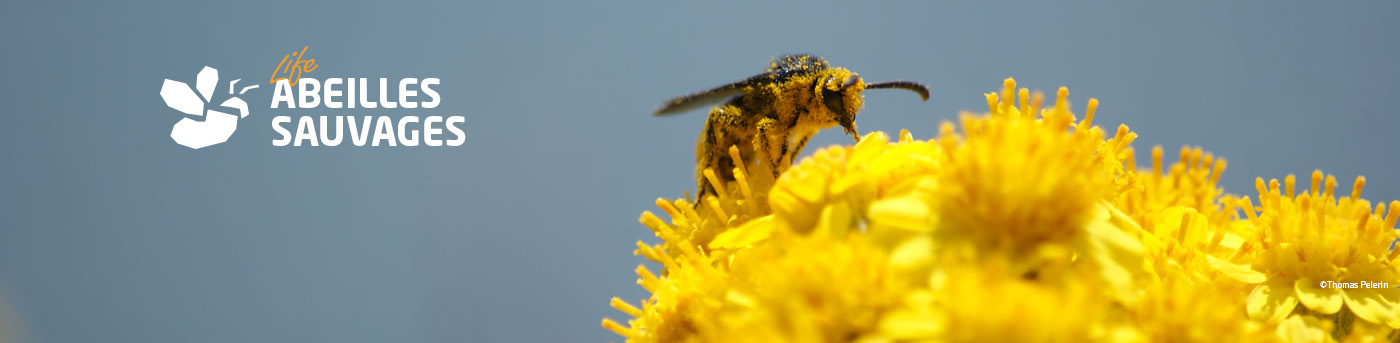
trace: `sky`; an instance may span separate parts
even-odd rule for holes
[[[755,75],[775,56],[807,51],[872,80],[907,79],[929,84],[933,96],[925,103],[904,91],[869,92],[857,121],[862,132],[910,130],[916,138],[928,138],[962,111],[985,111],[984,93],[996,90],[1007,77],[1048,94],[1065,85],[1078,112],[1090,97],[1101,100],[1095,122],[1109,129],[1124,123],[1140,136],[1134,144],[1143,165],[1152,146],[1162,145],[1171,157],[1183,146],[1198,146],[1230,161],[1221,183],[1228,193],[1254,196],[1254,179],[1327,172],[1346,184],[1359,175],[1367,176],[1366,199],[1400,200],[1395,105],[1386,101],[1400,90],[1393,23],[1400,6],[1390,2],[1175,2],[1167,3],[803,2],[381,2],[353,0],[285,3],[280,1],[164,2],[19,2],[0,5],[0,188],[0,340],[41,342],[490,342],[621,341],[598,325],[602,317],[626,318],[606,305],[613,295],[634,302],[647,296],[635,282],[635,241],[656,239],[636,219],[659,198],[677,198],[694,186],[694,144],[706,118],[702,111],[667,118],[650,115],[663,100]],[[439,78],[437,108],[271,109],[272,77],[283,57],[304,48],[319,66],[303,78]],[[275,117],[462,116],[462,146],[276,146]],[[262,86],[239,96],[250,108],[228,141],[196,150],[174,143],[169,131],[185,115],[167,106],[159,94],[165,79],[192,84],[205,66],[218,69],[220,100],[229,80]],[[837,129],[820,133],[806,151],[850,141]]]

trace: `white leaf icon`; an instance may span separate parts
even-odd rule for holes
[[[212,101],[212,95],[218,81],[218,73],[216,69],[206,66],[197,74],[196,83],[196,88],[205,101],[208,102]]]
[[[201,100],[188,85],[182,82],[165,79],[160,92],[161,97],[169,107],[190,115],[202,116],[204,111],[205,101]]]

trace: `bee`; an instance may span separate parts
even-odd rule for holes
[[[866,84],[856,73],[840,67],[833,67],[822,58],[808,54],[796,54],[775,58],[763,73],[704,91],[670,99],[654,113],[658,116],[671,115],[725,101],[710,110],[708,119],[697,144],[697,191],[701,197],[716,193],[703,174],[705,169],[712,169],[720,181],[734,181],[733,170],[737,163],[763,163],[775,178],[793,163],[812,136],[822,129],[840,126],[858,142],[859,138],[853,118],[863,107],[862,92],[867,89],[905,89],[918,93],[925,102],[931,93],[925,84],[909,81],[891,81]],[[737,147],[743,161],[734,161],[727,152],[731,146]]]

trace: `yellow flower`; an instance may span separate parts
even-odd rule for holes
[[[727,327],[715,342],[737,341],[733,336],[754,332],[775,331],[772,335],[750,340],[758,342],[843,342],[875,331],[878,319],[900,303],[909,287],[907,282],[893,274],[884,251],[866,242],[862,235],[852,235],[842,238],[823,235],[804,236],[780,235],[771,243],[735,255],[731,277],[743,284],[730,290],[729,298],[743,304],[742,313],[726,316]]]
[[[867,218],[866,212],[871,202],[888,194],[894,189],[932,174],[938,165],[937,156],[940,147],[934,142],[914,141],[908,131],[903,131],[899,142],[891,144],[884,132],[873,132],[866,135],[853,147],[835,146],[819,150],[812,156],[804,158],[796,165],[784,172],[767,196],[776,228],[806,234],[816,230],[830,235],[842,236]],[[767,236],[769,227],[755,226],[731,230],[716,242],[711,243],[712,249],[748,245]]]
[[[1277,180],[1272,180],[1266,189],[1263,179],[1256,179],[1261,204],[1257,209],[1246,199],[1240,204],[1258,238],[1245,243],[1259,251],[1251,256],[1255,267],[1269,276],[1265,281],[1240,279],[1258,284],[1248,298],[1248,310],[1251,315],[1273,321],[1281,319],[1292,311],[1299,302],[1310,312],[1331,316],[1344,308],[1367,322],[1384,324],[1400,329],[1400,291],[1390,289],[1325,287],[1322,283],[1400,282],[1396,259],[1399,252],[1388,248],[1396,236],[1394,227],[1400,212],[1395,210],[1400,202],[1392,202],[1390,211],[1379,205],[1372,209],[1369,202],[1360,198],[1365,178],[1358,178],[1354,184],[1350,197],[1335,198],[1336,180],[1317,171],[1312,174],[1312,189],[1295,196],[1293,177],[1287,178],[1285,187],[1281,189]]]
[[[1127,310],[1128,320],[1142,341],[1151,342],[1275,342],[1281,340],[1263,323],[1251,321],[1241,307],[1238,294],[1232,289],[1219,287],[1212,284],[1198,282],[1185,278],[1171,277],[1162,282],[1145,286],[1143,300]]]
[[[825,213],[829,216],[843,213],[847,221],[855,219],[849,215],[853,208],[861,207],[873,197],[874,184],[860,172],[860,165],[848,163],[856,159],[868,159],[869,155],[881,153],[887,144],[883,134],[870,134],[854,147],[835,147],[818,150],[814,156],[804,159],[781,175],[770,194],[770,203],[778,226],[783,229],[801,233],[811,232]],[[849,223],[840,223],[839,228],[850,228]]]
[[[735,169],[736,181],[706,200],[707,205],[698,210],[685,200],[657,200],[657,205],[672,217],[668,223],[647,211],[640,219],[664,241],[654,246],[639,242],[637,253],[661,264],[663,271],[659,276],[644,266],[638,267],[639,283],[653,295],[639,307],[614,298],[613,307],[633,317],[624,324],[607,318],[602,325],[633,342],[838,341],[845,336],[872,331],[879,313],[902,298],[902,281],[891,274],[884,251],[864,242],[864,236],[844,234],[854,225],[850,217],[831,214],[847,207],[848,200],[863,193],[857,190],[879,188],[880,181],[863,182],[867,179],[895,179],[903,168],[873,168],[872,174],[852,167],[851,177],[841,178],[827,172],[812,175],[814,179],[795,178],[791,172],[784,174],[784,182],[826,184],[824,180],[858,183],[830,188],[802,187],[798,189],[819,189],[823,195],[812,205],[820,216],[807,226],[782,225],[753,200],[768,198],[767,187],[753,182],[741,167]],[[882,133],[873,133],[847,157],[844,148],[825,149],[815,159],[805,159],[802,170],[817,168],[819,161],[851,159],[861,165],[879,166],[878,156],[888,144]],[[811,214],[788,211],[783,218],[791,219]],[[808,294],[804,299],[793,298],[793,294]],[[825,234],[801,235],[815,231]],[[786,194],[775,190],[772,195]]]
[[[1005,260],[989,259],[980,262],[968,261],[950,264],[930,275],[929,289],[909,293],[902,306],[881,318],[879,332],[866,339],[877,342],[1075,342],[1122,341],[1132,335],[1107,319],[1110,301],[1086,286],[1078,283],[1048,284],[1029,281],[1014,275]]]
[[[1067,241],[1087,224],[1092,206],[1106,197],[1108,178],[1095,169],[1091,159],[1101,141],[1088,136],[1065,134],[1062,128],[1049,126],[1024,118],[994,115],[980,118],[965,115],[962,121],[968,133],[965,142],[949,150],[947,165],[938,172],[934,196],[940,200],[936,206],[946,233],[975,241],[978,245],[1011,252],[1028,252],[1043,243]]]
[[[1078,257],[1097,274],[1122,298],[1132,298],[1132,283],[1142,266],[1142,247],[1134,235],[1138,225],[1116,213],[1106,201],[1125,172],[1126,143],[1134,137],[1124,126],[1113,139],[1104,140],[1102,130],[1091,125],[1095,100],[1084,120],[1076,125],[1067,100],[1068,91],[1062,88],[1053,107],[1035,113],[1043,98],[1024,89],[1019,90],[1020,105],[1014,101],[1015,81],[1007,78],[1002,95],[987,94],[990,114],[983,116],[963,115],[961,136],[946,123],[938,140],[941,147],[932,174],[907,179],[905,185],[889,192],[870,206],[869,219],[872,232],[899,231],[931,235],[936,247],[948,253],[1009,258],[1017,275],[1035,275],[1050,266],[1071,264]],[[908,259],[935,260],[907,253]]]
[[[837,342],[874,331],[878,320],[885,311],[898,305],[908,286],[891,273],[883,251],[865,242],[860,234],[839,238],[826,235],[801,236],[778,233],[770,241],[737,251],[725,258],[729,263],[718,263],[703,256],[688,253],[676,259],[643,245],[642,254],[660,260],[668,273],[658,277],[642,267],[638,269],[642,284],[653,296],[639,308],[618,299],[613,299],[613,307],[635,317],[625,325],[606,319],[602,325],[635,342]]]
[[[618,298],[612,298],[611,306],[633,317],[626,326],[611,319],[603,319],[602,325],[633,342],[679,342],[692,341],[698,330],[717,326],[710,314],[719,312],[723,307],[713,299],[721,299],[731,286],[729,278],[721,260],[714,258],[700,249],[687,238],[676,233],[675,227],[668,225],[648,212],[643,214],[641,221],[655,231],[666,243],[654,246],[638,241],[637,253],[663,266],[663,276],[657,276],[644,265],[637,266],[638,284],[651,293],[651,299],[643,301],[641,309]],[[672,247],[674,251],[664,251],[665,247]],[[663,201],[657,201],[661,204],[670,204]],[[687,206],[685,210],[694,211]]]
[[[669,225],[649,211],[643,213],[640,221],[651,229],[663,242],[656,248],[673,256],[685,249],[698,249],[703,252],[717,236],[738,227],[747,222],[767,216],[770,211],[767,199],[773,180],[763,172],[751,176],[742,164],[732,171],[736,181],[724,183],[719,180],[713,170],[706,169],[703,174],[711,183],[717,194],[700,199],[704,204],[695,204],[685,199],[668,200],[657,199],[655,204],[671,218]],[[729,153],[738,161],[738,149],[731,146]],[[767,237],[765,233],[755,240]]]
[[[721,324],[717,320],[725,308],[722,300],[734,286],[728,270],[728,256],[734,249],[715,251],[706,248],[716,236],[745,225],[754,226],[771,221],[767,215],[766,196],[772,180],[760,177],[751,179],[742,165],[734,170],[735,181],[722,185],[710,169],[704,173],[717,191],[716,196],[703,198],[704,205],[696,206],[684,199],[669,201],[659,198],[656,203],[671,219],[669,223],[650,212],[644,212],[639,221],[653,231],[663,242],[652,246],[638,240],[636,253],[662,265],[662,275],[658,276],[644,265],[637,267],[638,283],[651,293],[651,299],[642,301],[640,309],[618,298],[612,298],[611,306],[633,317],[624,324],[611,319],[603,319],[602,326],[634,342],[675,342],[698,341],[700,332],[717,332]],[[729,153],[737,155],[737,149],[731,148]]]
[[[1153,216],[1170,207],[1183,207],[1192,209],[1205,215],[1212,228],[1227,228],[1232,212],[1226,204],[1232,204],[1234,200],[1217,185],[1222,174],[1226,168],[1226,161],[1198,148],[1183,147],[1180,151],[1179,160],[1164,171],[1162,147],[1158,146],[1152,149],[1152,168],[1135,171],[1130,178],[1133,182],[1114,200],[1114,204],[1149,230],[1160,220]]]
[[[1213,286],[1223,286],[1215,283],[1222,275],[1222,270],[1228,275],[1252,283],[1259,283],[1267,279],[1265,274],[1250,269],[1242,254],[1235,254],[1236,250],[1223,243],[1229,234],[1222,230],[1213,229],[1207,216],[1191,207],[1178,206],[1165,209],[1158,214],[1152,215],[1158,219],[1142,238],[1154,273],[1160,278],[1165,279],[1177,278],[1196,282],[1209,283]],[[1235,286],[1228,289],[1223,288],[1219,291],[1227,292],[1240,291]]]

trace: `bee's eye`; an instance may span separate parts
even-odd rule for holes
[[[839,115],[846,115],[845,107],[841,91],[826,89],[822,89],[822,97],[825,105],[830,111]]]

